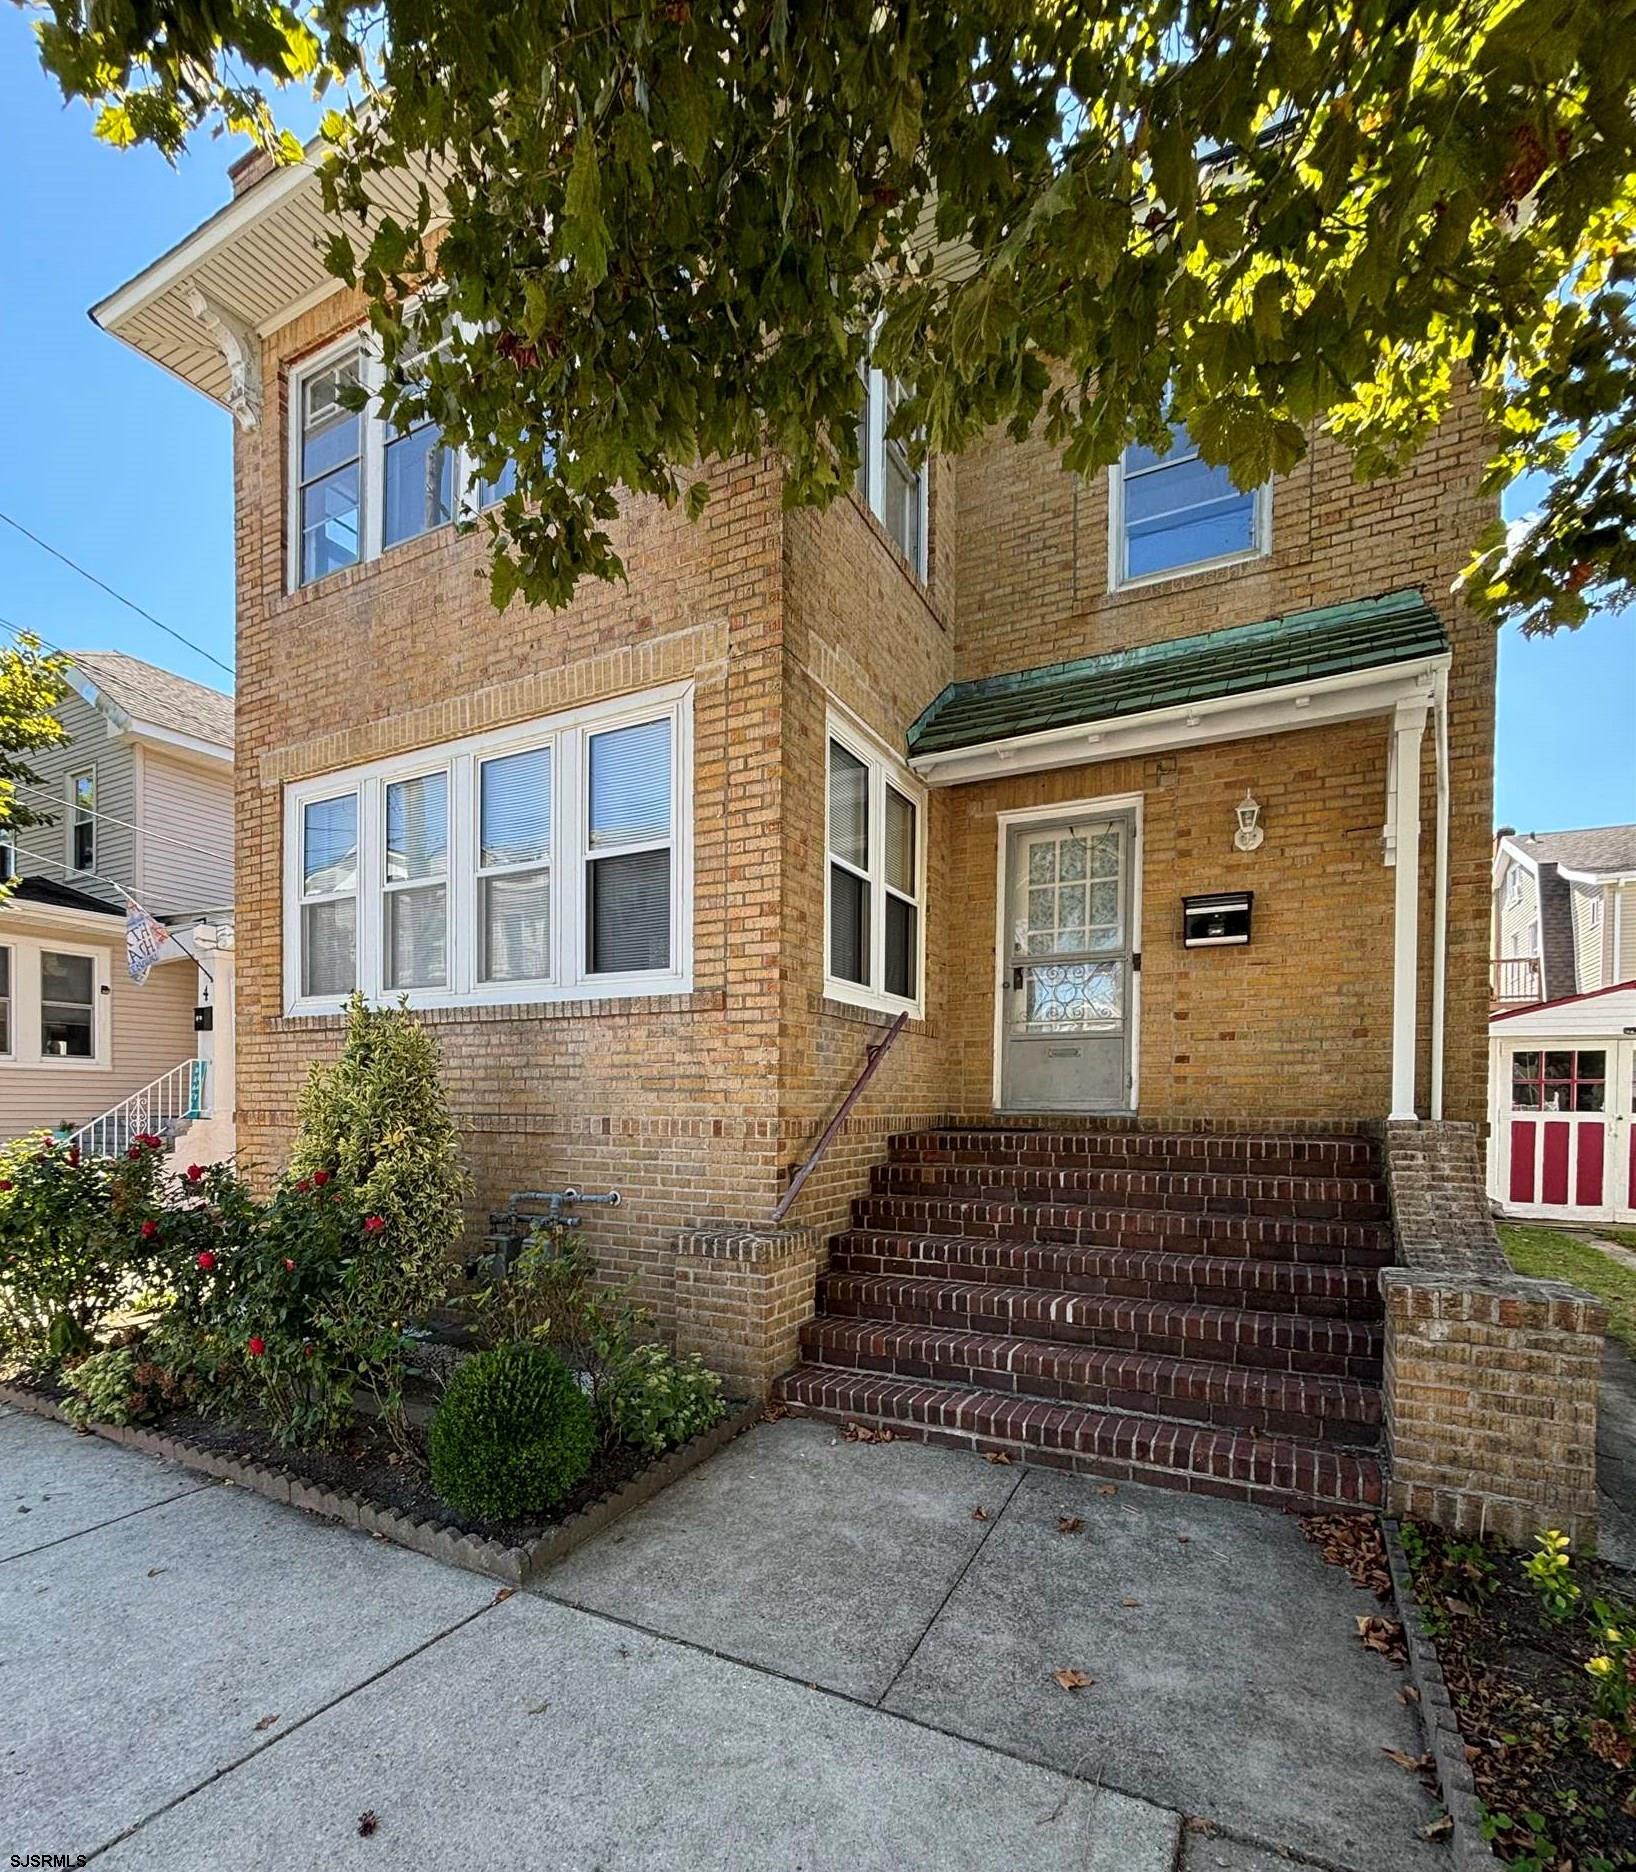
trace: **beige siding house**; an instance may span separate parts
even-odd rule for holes
[[[1595,992],[1636,978],[1636,825],[1616,825],[1553,833],[1520,834],[1506,826],[1496,835],[1493,874],[1491,993],[1495,1008],[1510,1008]]]
[[[5,861],[18,882],[0,909],[0,1138],[42,1128],[73,1133],[107,1120],[81,1140],[92,1148],[118,1148],[133,1130],[178,1128],[189,1111],[205,1118],[215,1110],[208,1060],[216,1035],[195,1033],[195,1009],[231,992],[233,704],[231,698],[118,652],[77,653],[58,713],[69,739],[32,761],[40,780],[23,797],[50,822],[18,830]],[[133,900],[174,932],[142,985],[132,979],[125,952],[125,915]],[[213,1155],[230,1148],[230,1108],[216,1122]]]

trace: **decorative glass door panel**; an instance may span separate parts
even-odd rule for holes
[[[1008,1110],[1117,1110],[1129,1104],[1129,1007],[1134,959],[1131,952],[1128,906],[1133,827],[1128,818],[1018,828],[1009,838],[1004,884],[1009,952],[1003,989],[1001,1103]]]
[[[1636,1215],[1636,1042],[1602,1040],[1552,1047],[1520,1043],[1501,1050],[1499,1141],[1504,1153],[1500,1186],[1509,1213],[1574,1220],[1627,1220]]]

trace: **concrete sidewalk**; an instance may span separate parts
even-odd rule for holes
[[[111,1867],[405,1867],[464,1860],[566,1868],[1072,1868],[1088,1872],[1264,1872],[1289,1863],[1280,1849],[1350,1872],[1431,1866],[1441,1855],[1418,1838],[1434,1808],[1380,1749],[1420,1746],[1393,1672],[1355,1643],[1352,1616],[1368,1606],[1280,1517],[1223,1504],[1012,1469],[914,1445],[853,1446],[813,1423],[762,1425],[526,1591],[497,1603],[492,1583],[17,1413],[0,1417],[0,1854],[97,1853]],[[1093,1683],[1070,1694],[1050,1674],[1080,1668]]]

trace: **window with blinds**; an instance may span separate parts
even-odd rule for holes
[[[286,1004],[289,1011],[329,1011],[357,986],[368,996],[407,994],[416,1005],[664,991],[691,986],[690,687],[673,689],[462,742],[442,752],[303,783],[287,793]]]
[[[924,798],[885,756],[832,723],[827,759],[827,984],[830,992],[846,999],[896,1008],[917,1005],[920,995],[922,870],[920,821]]]

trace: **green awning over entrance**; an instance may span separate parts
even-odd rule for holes
[[[1450,646],[1440,620],[1418,590],[1407,591],[1289,614],[1279,618],[948,686],[909,728],[908,747],[912,758],[1006,741],[1019,737],[1300,684],[1444,654]]]

